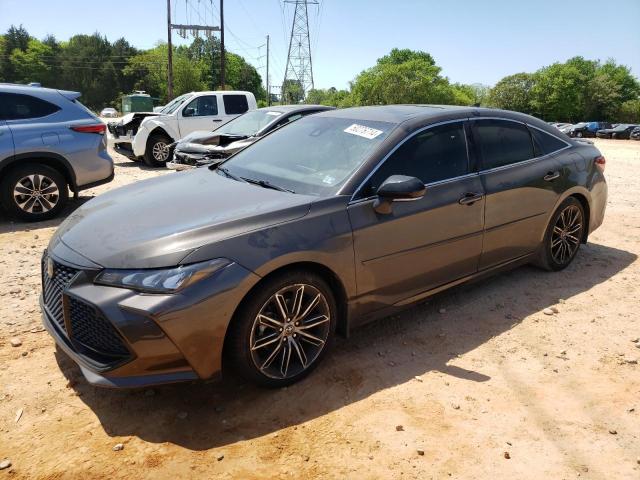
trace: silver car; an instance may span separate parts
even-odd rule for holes
[[[78,101],[80,93],[24,85],[0,84],[0,203],[10,216],[29,221],[46,220],[57,215],[67,202],[69,189],[76,194],[80,191],[112,180],[114,172],[113,162],[106,149],[105,126],[98,118]]]

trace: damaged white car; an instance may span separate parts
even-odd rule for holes
[[[169,158],[169,145],[192,132],[202,130],[212,130],[245,112],[257,108],[255,97],[252,93],[244,91],[209,91],[205,92],[193,92],[182,95],[174,99],[158,112],[137,112],[126,115],[120,121],[108,123],[109,139],[116,151],[135,161],[143,160],[148,166],[155,167],[164,166]]]

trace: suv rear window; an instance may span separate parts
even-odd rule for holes
[[[223,95],[223,100],[226,114],[240,114],[244,113],[249,110],[247,99],[245,95],[236,95],[231,94],[227,95]]]
[[[0,93],[0,119],[9,120],[27,119],[44,117],[60,110],[60,107],[48,102],[32,96],[24,94]]]

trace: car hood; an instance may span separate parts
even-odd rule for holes
[[[185,257],[200,247],[249,232],[299,218],[307,214],[315,197],[282,192],[230,179],[208,168],[199,168],[188,172],[172,173],[158,178],[146,180],[108,192],[88,202],[70,215],[61,225],[52,239],[49,248],[53,253],[58,243],[69,248],[94,263],[107,268],[157,268],[177,265]]]
[[[218,134],[210,132],[195,132],[183,138],[176,146],[177,151],[193,153],[203,153],[222,150],[229,145],[240,140],[244,140],[251,137],[238,135]]]

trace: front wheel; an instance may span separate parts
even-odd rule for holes
[[[152,134],[148,140],[143,159],[146,165],[150,167],[163,167],[169,159],[169,145],[172,141],[164,135],[158,134]]]
[[[282,387],[293,383],[303,378],[315,368],[328,349],[335,330],[337,310],[333,293],[325,281],[318,275],[302,271],[279,275],[268,280],[253,293],[241,308],[230,328],[228,341],[225,350],[238,373],[251,382],[268,387]]]
[[[572,262],[576,255],[583,238],[586,224],[583,205],[575,197],[569,197],[560,205],[552,217],[547,229],[536,264],[549,271],[556,271],[564,269]]]

